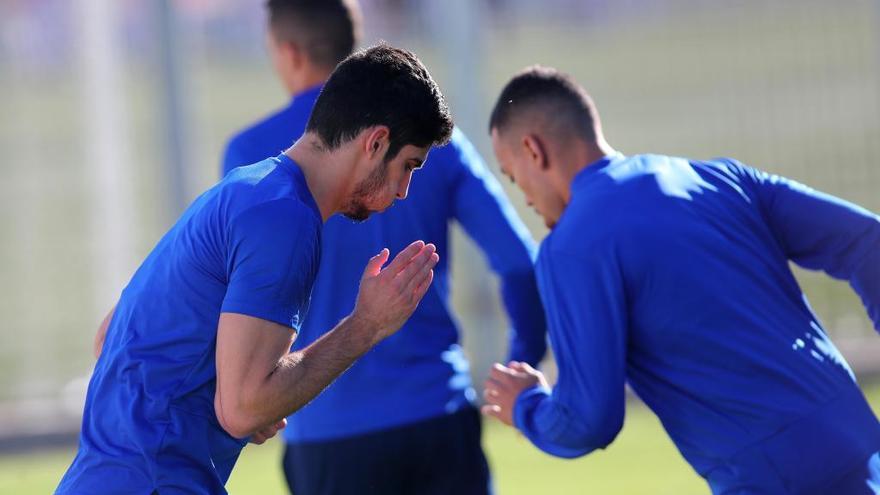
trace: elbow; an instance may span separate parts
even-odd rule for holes
[[[613,442],[621,430],[623,424],[622,417],[614,418],[610,417],[595,418],[574,422],[563,436],[558,439],[557,448],[551,454],[564,458],[577,458],[588,454],[598,449],[604,449]]]
[[[604,449],[614,441],[622,429],[623,425],[624,415],[615,411],[610,411],[596,415],[591,422],[594,425],[589,429],[590,433],[584,441],[597,449]]]
[[[256,415],[250,413],[238,403],[234,401],[222,401],[219,395],[215,398],[215,413],[219,424],[226,433],[235,438],[241,439],[249,436],[259,428],[256,419]]]
[[[621,430],[623,425],[623,414],[613,410],[605,409],[595,411],[595,412],[572,422],[566,434],[560,440],[571,453],[576,454],[569,457],[578,457],[599,449],[604,449],[614,441]]]
[[[594,412],[575,414],[570,409],[560,408],[557,412],[557,422],[553,425],[549,425],[544,434],[531,437],[532,441],[542,450],[551,455],[558,457],[571,459],[586,455],[597,449],[603,449],[613,442],[623,427],[623,416],[622,411],[614,410],[598,410]]]

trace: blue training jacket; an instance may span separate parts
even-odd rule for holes
[[[880,217],[851,204],[725,158],[703,162],[657,155],[617,156],[589,165],[573,179],[571,201],[554,230],[542,244],[537,265],[538,282],[547,315],[551,343],[560,371],[554,389],[531,388],[520,395],[514,408],[515,424],[538,448],[560,457],[577,457],[608,445],[620,431],[624,416],[624,385],[626,381],[656,414],[683,456],[710,484],[714,492],[749,488],[748,493],[807,493],[862,463],[880,449],[880,426],[856,384],[853,373],[812,312],[789,267],[789,260],[849,282],[862,299],[875,327],[880,328]]]

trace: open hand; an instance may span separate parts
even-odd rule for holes
[[[377,331],[375,343],[396,332],[412,314],[433,280],[433,268],[440,259],[433,244],[426,244],[422,241],[415,241],[399,253],[387,267],[382,268],[389,256],[389,249],[384,249],[369,261],[362,277],[358,297],[352,318],[359,319]]]

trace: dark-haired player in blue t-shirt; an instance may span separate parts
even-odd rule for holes
[[[322,222],[337,212],[360,221],[406,197],[413,171],[420,167],[432,145],[447,142],[453,126],[439,90],[422,64],[410,53],[384,44],[352,55],[338,66],[318,100],[304,136],[283,154],[234,171],[196,200],[157,245],[129,282],[98,338],[100,356],[89,385],[78,452],[56,493],[221,494],[239,453],[248,440],[260,443],[284,426],[284,418],[312,399],[361,355],[400,328],[430,286],[438,258],[433,245],[417,241],[404,248],[388,266],[389,250],[383,249],[366,263],[353,311],[322,338],[297,352],[289,352],[305,313],[320,260]]]
[[[532,67],[514,77],[502,91],[490,121],[493,144],[503,172],[516,182],[553,230],[541,246],[536,270],[559,374],[554,388],[526,364],[495,365],[487,382],[485,412],[515,426],[541,450],[560,457],[578,457],[611,444],[623,425],[625,381],[658,417],[683,456],[717,494],[829,494],[856,495],[880,493],[880,424],[866,401],[851,370],[811,310],[789,267],[789,260],[848,282],[860,297],[874,326],[880,331],[880,217],[860,207],[726,158],[704,161],[657,155],[624,156],[615,152],[604,139],[595,105],[583,89],[569,77],[550,68]]]
[[[349,312],[358,292],[358,277],[350,272],[380,246],[404,246],[414,237],[436,244],[440,257],[433,285],[401,332],[376,347],[315,400],[289,418],[283,436],[286,443],[284,470],[292,492],[318,495],[455,493],[459,495],[485,495],[491,488],[489,468],[481,446],[481,425],[455,312],[450,303],[450,227],[455,221],[474,240],[499,278],[503,303],[510,320],[509,358],[537,364],[545,354],[545,322],[533,270],[534,243],[495,178],[466,136],[456,128],[448,145],[433,150],[419,181],[413,184],[407,202],[360,225],[340,217],[330,218],[323,228],[322,267],[317,276],[311,306],[295,348],[299,348],[320,337],[333,323]],[[260,160],[286,146],[290,139],[289,129],[302,130],[323,82],[337,62],[351,51],[356,41],[358,17],[356,4],[350,0],[273,0],[266,3],[269,15],[268,45],[276,72],[292,99],[288,105],[235,135],[227,146],[223,162],[225,171]]]

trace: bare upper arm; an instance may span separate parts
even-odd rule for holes
[[[222,313],[219,321],[216,345],[216,368],[217,372],[215,406],[218,419],[226,430],[235,436],[244,436],[248,435],[239,415],[250,408],[255,397],[259,397],[256,391],[264,385],[279,362],[289,351],[295,336],[295,331],[291,328],[266,320],[236,313]]]

